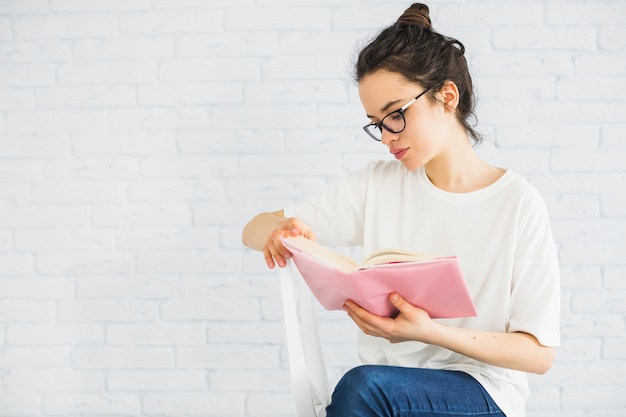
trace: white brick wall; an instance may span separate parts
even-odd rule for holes
[[[350,73],[355,46],[395,19],[409,3],[378,0],[0,0],[0,416],[293,416],[275,273],[266,270],[259,254],[245,250],[240,243],[241,226],[257,211],[278,209],[319,189],[327,180],[386,154],[359,130],[365,120]],[[626,98],[626,3],[622,0],[432,0],[434,27],[465,42],[479,97],[479,129],[489,137],[478,152],[493,163],[513,169],[528,177],[544,194],[551,213],[563,272],[563,344],[551,373],[532,377],[529,417],[577,417],[626,416]],[[340,313],[321,312],[320,325],[332,381],[356,363],[353,325]]]

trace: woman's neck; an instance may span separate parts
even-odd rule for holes
[[[506,171],[492,166],[478,157],[465,134],[463,138],[458,140],[426,164],[425,169],[427,175],[432,183],[437,187],[445,191],[456,193],[462,193],[475,191],[486,187],[497,181]]]

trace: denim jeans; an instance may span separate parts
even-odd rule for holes
[[[333,394],[331,403],[327,408],[327,417],[380,417],[384,416],[407,417],[456,417],[479,416],[506,417],[486,391],[474,378],[464,372],[441,370],[372,365],[364,365],[350,370],[338,383]]]

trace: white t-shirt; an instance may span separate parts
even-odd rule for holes
[[[545,346],[559,346],[560,286],[558,262],[547,211],[541,195],[524,179],[508,169],[494,184],[480,190],[466,193],[450,193],[435,187],[428,178],[423,167],[411,172],[396,161],[370,163],[366,168],[327,185],[318,195],[285,209],[285,216],[299,218],[315,232],[320,243],[335,246],[362,246],[365,253],[382,248],[401,248],[419,252],[457,256],[478,311],[478,317],[438,320],[452,326],[499,332],[525,332],[533,335]],[[440,347],[414,342],[391,344],[385,339],[368,336],[359,331],[358,344],[359,357],[365,363],[466,371],[480,382],[508,417],[524,417],[528,386],[526,373],[488,365]]]

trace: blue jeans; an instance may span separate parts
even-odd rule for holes
[[[327,408],[327,417],[380,417],[384,416],[407,417],[459,417],[476,416],[506,417],[479,382],[465,372],[375,365],[364,365],[353,369],[346,373],[337,385],[333,394],[331,403]]]

